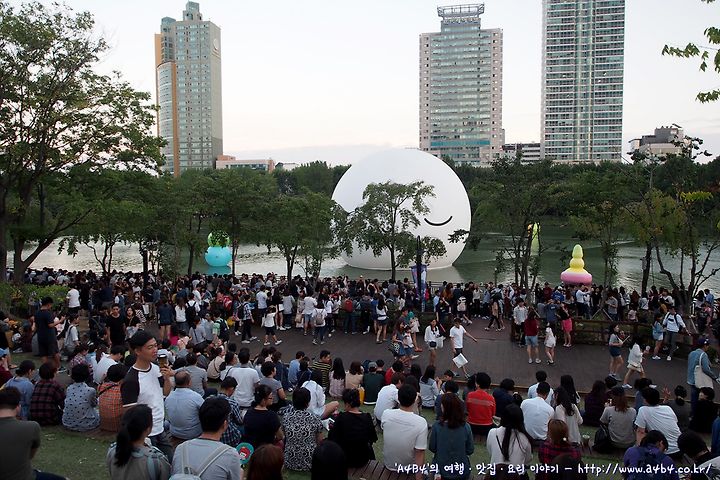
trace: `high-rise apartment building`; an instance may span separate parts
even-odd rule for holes
[[[168,142],[163,151],[166,157],[165,169],[177,176],[183,171],[190,168],[213,168],[217,157],[223,154],[221,71],[221,44],[220,27],[209,21],[204,21],[197,2],[187,2],[181,21],[166,17],[161,20],[161,33],[155,35],[157,103],[159,107],[157,123],[159,135]]]
[[[456,164],[486,165],[502,152],[504,133],[502,126],[502,70],[503,36],[501,29],[482,29],[480,16],[484,11],[484,4],[438,7],[437,12],[441,19],[441,32],[420,34],[420,123],[419,141],[421,149],[437,156],[448,155]]]
[[[617,161],[621,160],[623,92],[625,0],[543,0],[541,141],[543,157],[565,162],[584,162]]]

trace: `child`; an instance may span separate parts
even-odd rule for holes
[[[265,328],[265,332],[264,345],[266,346],[270,345],[269,338],[271,336],[276,346],[282,343],[282,340],[278,340],[275,332],[276,328],[275,323],[275,318],[277,311],[277,307],[274,305],[268,307],[267,314],[263,317],[262,324]]]
[[[636,338],[630,350],[628,357],[627,371],[623,383],[623,388],[627,389],[631,389],[632,387],[629,382],[633,372],[638,372],[641,378],[646,377],[642,366],[643,356],[648,353],[650,348],[648,345],[644,352],[640,346],[641,340]]]
[[[545,330],[545,352],[548,359],[548,364],[554,365],[555,350],[556,342],[556,338],[552,329],[548,324]]]

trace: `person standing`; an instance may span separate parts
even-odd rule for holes
[[[110,347],[118,345],[122,346],[125,344],[126,334],[126,329],[127,325],[124,318],[120,315],[120,307],[117,303],[112,305],[110,313],[106,318],[106,334],[109,341],[109,345]]]
[[[38,347],[38,355],[42,357],[43,364],[49,361],[54,362],[56,368],[59,372],[63,372],[60,361],[60,355],[57,340],[57,332],[56,327],[63,321],[56,317],[52,310],[53,306],[53,299],[50,297],[44,297],[41,301],[41,308],[35,315],[35,326],[37,335]]]
[[[428,348],[430,354],[429,365],[435,365],[436,355],[436,350],[442,347],[443,337],[440,332],[437,319],[433,318],[430,323],[426,328],[424,336],[424,340]]]
[[[624,343],[622,338],[622,333],[618,324],[614,324],[611,328],[611,331],[608,344],[609,346],[609,352],[611,356],[609,370],[609,375],[617,380],[619,380],[617,372],[619,368],[623,365],[623,361],[621,349]]]
[[[668,311],[663,320],[663,325],[667,334],[667,342],[671,345],[666,360],[671,361],[673,355],[677,348],[676,342],[679,335],[686,326],[682,318],[682,316],[677,313],[674,305],[668,305]]]
[[[525,338],[523,334],[524,330],[524,324],[528,317],[528,309],[523,299],[521,297],[517,303],[513,310],[513,316],[514,320],[513,324],[514,330],[514,336],[517,338],[519,346],[523,346],[526,342]],[[527,335],[526,331],[524,335]]]
[[[700,388],[708,386],[712,388],[713,380],[718,381],[718,375],[711,370],[709,358],[707,352],[710,346],[710,340],[706,338],[701,338],[698,342],[696,349],[692,351],[688,357],[687,376],[687,382],[691,390],[691,416],[695,415],[695,408],[697,404],[699,396]],[[700,372],[695,371],[698,366],[700,367]],[[701,371],[702,377],[699,374]]]
[[[539,351],[538,334],[539,330],[539,326],[536,315],[535,316],[533,311],[524,321],[524,335],[528,358],[528,363],[533,364],[533,348],[535,351],[535,363],[540,364],[541,362]]]
[[[464,353],[463,352],[463,347],[464,335],[468,335],[476,344],[478,342],[477,338],[468,333],[462,325],[459,318],[454,318],[454,326],[450,330],[450,336],[453,346],[453,359]],[[469,376],[465,364],[459,365],[467,378]]]
[[[172,388],[171,379],[175,372],[166,366],[160,367],[153,363],[157,357],[158,344],[156,339],[148,332],[144,330],[138,330],[128,342],[136,357],[135,363],[129,370],[121,386],[121,393],[123,405],[126,409],[138,404],[148,405],[153,411],[153,425],[149,437],[153,445],[165,453],[168,459],[172,459],[172,447],[169,436],[164,427],[165,414],[164,397],[169,394]]]

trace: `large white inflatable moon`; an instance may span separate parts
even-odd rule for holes
[[[464,242],[450,243],[448,239],[449,235],[457,230],[470,230],[471,215],[468,197],[464,186],[453,170],[437,157],[416,149],[393,149],[374,154],[351,166],[337,184],[332,197],[345,211],[351,212],[363,203],[362,196],[367,184],[391,181],[397,183],[408,184],[415,181],[422,181],[434,187],[435,197],[426,197],[426,203],[431,211],[420,219],[420,225],[413,231],[413,235],[428,236],[437,238],[444,242],[447,252],[443,257],[433,259],[429,265],[431,269],[448,267],[458,258],[464,247]],[[343,255],[343,259],[350,265],[357,268],[386,270],[390,268],[389,253],[386,249],[378,258],[370,251],[362,250],[355,246],[352,256]]]

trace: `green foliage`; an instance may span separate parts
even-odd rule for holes
[[[107,42],[93,34],[94,20],[89,13],[76,13],[64,6],[54,5],[47,7],[39,2],[26,3],[14,8],[4,2],[0,4],[0,167],[0,178],[0,272],[5,270],[8,238],[13,240],[15,281],[19,281],[23,271],[51,242],[80,223],[96,208],[88,205],[86,192],[80,190],[80,203],[69,192],[75,190],[74,177],[122,165],[123,169],[154,170],[161,162],[161,140],[151,133],[155,110],[148,93],[137,92],[117,74],[103,75],[96,73],[95,67],[108,50]],[[37,241],[37,246],[28,257],[22,258],[23,247],[30,241]]]
[[[420,224],[420,217],[430,211],[424,199],[434,196],[433,187],[419,180],[406,185],[389,182],[368,184],[363,193],[364,204],[355,209],[351,214],[347,230],[345,236],[354,240],[360,248],[372,251],[375,256],[380,256],[385,249],[389,252],[390,260],[391,277],[395,279],[396,267],[408,266],[415,258],[417,250],[416,237],[410,232]],[[445,254],[446,250],[443,241],[424,237],[421,241],[424,250],[426,262]],[[348,243],[347,249],[351,248]]]
[[[9,309],[14,307],[19,312],[25,313],[29,303],[38,301],[47,296],[52,297],[55,305],[63,305],[69,289],[65,286],[55,285],[47,286],[25,285],[17,285],[5,283],[0,283],[0,309]]]
[[[710,26],[705,29],[703,34],[710,45],[714,45],[709,47],[699,46],[693,43],[689,43],[683,48],[665,45],[662,51],[662,55],[669,55],[684,58],[700,58],[699,70],[706,72],[709,65],[716,73],[720,73],[720,49],[716,46],[720,46],[720,27],[714,26]],[[720,89],[715,89],[705,92],[699,92],[696,97],[700,102],[704,103],[717,101],[720,97]],[[701,0],[709,4],[716,0]],[[714,50],[714,54],[710,53]]]

